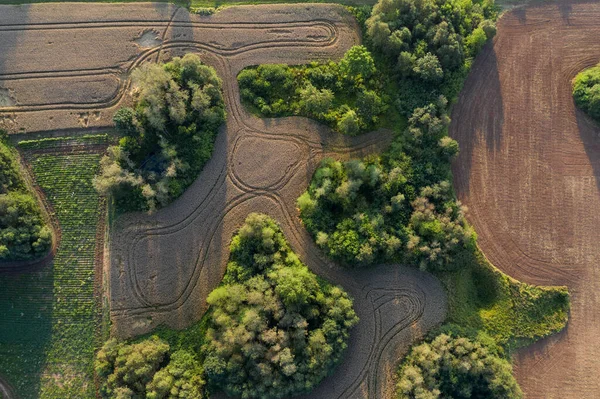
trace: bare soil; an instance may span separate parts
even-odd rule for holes
[[[217,138],[214,154],[195,183],[176,202],[154,214],[127,214],[116,221],[110,237],[109,286],[113,334],[124,338],[145,333],[161,324],[181,329],[200,319],[206,309],[206,295],[221,282],[229,255],[229,241],[250,212],[264,212],[279,222],[294,251],[315,273],[343,287],[353,296],[360,323],[352,332],[348,352],[335,373],[307,398],[391,398],[393,391],[393,374],[402,355],[414,341],[445,319],[447,304],[442,285],[431,275],[397,265],[350,271],[325,260],[300,222],[295,200],[306,188],[321,159],[328,156],[346,159],[382,150],[392,139],[391,132],[379,131],[353,138],[345,137],[306,118],[256,119],[241,107],[236,76],[243,67],[264,63],[302,64],[314,60],[337,59],[360,39],[354,18],[342,6],[306,4],[232,7],[209,17],[190,16],[186,10],[163,4],[48,4],[24,7],[0,7],[0,86],[11,90],[20,103],[0,109],[0,125],[14,133],[108,126],[116,109],[127,102],[130,70],[144,62],[153,62],[188,52],[197,52],[206,63],[215,67],[224,83],[228,119]],[[33,87],[44,86],[43,93],[34,94]]]
[[[600,174],[600,128],[574,106],[571,81],[578,72],[600,62],[600,3],[559,1],[519,8],[505,14],[498,23],[498,34],[477,59],[452,114],[451,135],[460,143],[461,153],[454,165],[455,188],[459,197],[470,209],[468,217],[479,235],[479,245],[493,264],[511,276],[528,283],[548,285],[568,285],[572,296],[572,309],[570,321],[565,331],[522,350],[516,356],[516,375],[527,398],[596,398],[600,389],[600,286],[598,267],[600,259],[600,212],[599,178]]]

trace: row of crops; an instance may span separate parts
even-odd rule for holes
[[[0,370],[22,399],[43,398],[47,399],[94,398],[93,363],[94,350],[99,341],[99,321],[94,294],[94,276],[97,227],[100,215],[99,197],[92,185],[92,179],[98,169],[100,156],[99,151],[70,153],[66,151],[56,151],[56,147],[63,148],[66,140],[56,139],[37,142],[27,141],[21,148],[34,149],[38,151],[23,150],[23,154],[31,167],[35,181],[43,191],[52,207],[61,229],[62,236],[58,250],[52,262],[36,271],[18,274],[0,274]],[[96,137],[86,140],[85,144],[100,144],[105,138]],[[52,148],[52,152],[44,153],[39,149]]]

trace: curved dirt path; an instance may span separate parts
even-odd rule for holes
[[[5,380],[1,377],[0,378],[0,393],[2,398],[5,399],[15,399],[16,397],[14,394],[12,389]]]
[[[197,52],[205,62],[215,67],[223,79],[228,118],[217,139],[214,155],[194,184],[176,202],[152,215],[132,214],[118,219],[111,237],[110,294],[113,332],[123,338],[146,332],[161,324],[181,328],[200,318],[206,308],[206,296],[221,281],[229,255],[228,247],[233,234],[251,211],[267,213],[279,222],[294,251],[314,272],[345,288],[353,296],[360,323],[352,331],[348,352],[337,370],[307,398],[389,398],[393,390],[392,378],[399,359],[413,341],[444,320],[447,306],[442,286],[431,275],[395,265],[362,270],[345,270],[323,259],[298,217],[295,200],[306,188],[321,159],[330,155],[344,160],[384,149],[392,139],[390,132],[380,131],[353,138],[344,137],[306,118],[256,119],[241,107],[236,75],[243,67],[263,63],[299,63],[340,58],[359,38],[355,21],[343,7],[331,5],[297,5],[234,7],[210,17],[190,16],[185,10],[163,4],[47,4],[25,8],[0,6],[0,125],[14,133],[84,127],[92,129],[108,125],[115,110],[127,101],[128,71],[144,62],[160,60],[187,52]],[[80,57],[84,47],[88,57]]]
[[[498,35],[477,59],[452,114],[451,135],[459,141],[461,153],[454,166],[455,186],[459,197],[470,209],[468,217],[479,235],[479,245],[493,264],[517,279],[536,284],[568,285],[572,295],[572,309],[569,323],[565,331],[521,351],[516,356],[516,374],[527,398],[595,398],[600,390],[600,295],[600,280],[598,275],[600,230],[600,194],[598,177],[600,173],[600,129],[574,106],[571,93],[571,80],[579,71],[600,62],[600,2],[562,2],[555,4],[538,5],[509,11],[498,23]]]

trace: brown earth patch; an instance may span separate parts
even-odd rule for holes
[[[452,114],[451,135],[460,142],[461,153],[454,165],[455,186],[459,197],[470,209],[468,217],[479,235],[479,245],[493,264],[511,276],[529,283],[551,285],[568,285],[572,294],[572,310],[569,324],[565,331],[521,351],[516,356],[516,375],[528,398],[595,398],[600,390],[600,303],[599,252],[600,195],[598,178],[600,174],[600,129],[575,107],[571,92],[571,81],[578,72],[600,62],[600,2],[560,2],[516,9],[504,15],[498,23],[498,35],[477,59]]]

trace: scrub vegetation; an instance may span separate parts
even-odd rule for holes
[[[579,73],[573,80],[573,94],[576,105],[593,118],[600,123],[600,65],[595,67],[587,69]]]

